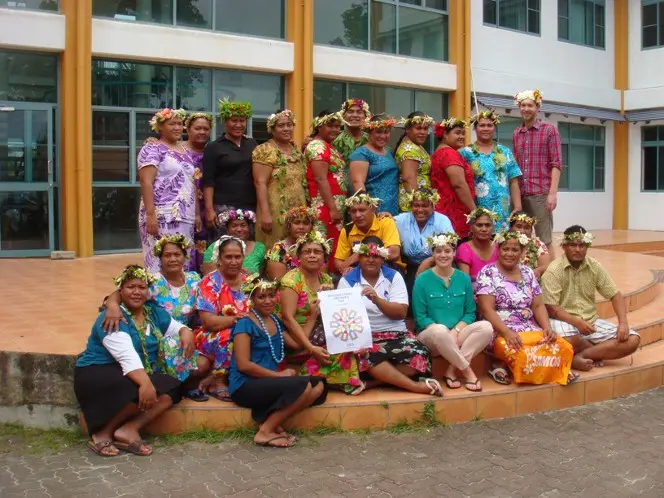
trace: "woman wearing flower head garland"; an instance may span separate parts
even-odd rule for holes
[[[438,148],[431,157],[431,185],[440,195],[440,200],[435,207],[436,211],[448,216],[456,233],[462,238],[467,238],[469,231],[466,216],[477,207],[475,203],[475,188],[473,171],[458,151],[465,145],[465,129],[467,125],[465,121],[455,118],[450,118],[435,124],[434,133],[439,142]]]
[[[252,409],[252,417],[260,426],[253,440],[257,445],[283,448],[293,446],[297,439],[283,430],[282,424],[297,413],[309,407],[324,403],[327,395],[325,380],[319,377],[299,376],[295,370],[288,368],[279,371],[278,367],[284,360],[286,347],[293,348],[299,347],[285,331],[284,323],[275,315],[278,282],[260,279],[257,275],[251,275],[243,286],[243,290],[253,303],[251,311],[247,316],[239,320],[232,330],[233,352],[230,368],[229,381],[231,397],[237,405]]]
[[[248,210],[235,209],[222,212],[219,216],[219,226],[225,230],[226,234],[240,239],[245,245],[245,255],[242,267],[246,275],[262,272],[266,250],[265,245],[260,242],[249,240],[252,229],[256,221],[256,214]],[[214,255],[218,245],[219,241],[215,241],[207,249],[204,256],[204,264],[202,270],[204,276],[214,271],[217,267],[217,260]]]
[[[252,154],[253,166],[253,176],[258,202],[256,239],[270,248],[281,236],[285,213],[289,209],[307,204],[306,191],[306,158],[292,142],[295,119],[291,110],[278,110],[267,119],[267,129],[273,138],[258,146]]]
[[[427,346],[433,355],[440,355],[448,361],[449,366],[443,379],[449,389],[457,389],[461,387],[457,372],[463,376],[466,390],[477,392],[482,390],[479,379],[471,367],[471,360],[486,348],[493,336],[493,330],[490,323],[483,321],[476,321],[476,307],[472,284],[469,277],[452,266],[458,241],[458,237],[452,232],[436,234],[428,239],[427,244],[433,251],[434,267],[421,274],[415,282],[412,301],[413,313],[419,335],[417,339]]]
[[[120,332],[107,334],[102,327],[105,311],[100,314],[92,328],[85,350],[78,358],[74,372],[74,391],[83,413],[90,438],[87,444],[88,448],[100,456],[110,457],[115,456],[122,450],[141,456],[148,456],[153,453],[150,445],[141,439],[140,432],[144,427],[180,400],[180,381],[166,374],[154,372],[160,369],[159,344],[164,336],[181,336],[189,353],[193,353],[193,338],[190,330],[175,320],[162,308],[155,303],[147,301],[151,276],[141,266],[129,265],[115,281],[120,293],[125,320],[120,324]]]
[[[401,123],[405,126],[405,130],[398,142],[395,149],[395,158],[400,171],[399,205],[400,211],[405,212],[410,211],[410,198],[407,194],[421,187],[430,188],[430,182],[431,158],[423,146],[428,138],[431,127],[436,121],[421,111],[414,111],[406,118],[402,118]]]
[[[318,223],[317,212],[315,209],[301,206],[292,209],[287,212],[284,217],[284,232],[285,238],[275,243],[266,255],[266,273],[268,278],[274,280],[279,280],[289,271],[298,267],[299,263],[296,255],[289,250],[296,242],[300,237],[304,237],[308,233],[313,230]]]
[[[207,246],[208,237],[207,228],[202,219],[205,213],[205,206],[202,181],[203,173],[203,156],[205,147],[209,141],[214,117],[210,114],[202,112],[195,112],[188,115],[184,123],[184,127],[187,132],[188,140],[183,144],[190,150],[194,163],[194,180],[196,192],[196,211],[194,245],[194,268],[199,272],[203,261],[203,256]]]
[[[391,269],[384,264],[388,256],[388,252],[381,239],[375,236],[369,236],[353,248],[353,252],[359,256],[359,265],[342,277],[338,285],[339,289],[358,287],[361,291],[369,320],[372,334],[373,346],[360,362],[361,369],[379,382],[417,393],[443,396],[442,389],[438,381],[426,377],[431,370],[430,353],[426,346],[417,341],[408,330],[405,322],[409,301],[404,278],[395,270]],[[420,377],[420,381],[412,380],[416,376]]]
[[[530,238],[530,242],[523,255],[520,263],[529,266],[533,271],[537,279],[539,280],[551,262],[551,258],[546,245],[538,237],[533,235],[533,227],[536,223],[536,219],[529,216],[524,211],[520,211],[512,214],[509,219],[510,230],[525,234]]]
[[[368,103],[362,99],[358,98],[347,99],[343,104],[340,111],[345,123],[345,129],[337,137],[333,143],[334,148],[341,154],[345,164],[348,164],[350,155],[359,147],[365,145],[369,140],[368,134],[363,130],[363,126],[366,120],[370,118],[371,114]]]
[[[369,134],[369,142],[365,145],[358,148],[350,155],[349,172],[354,192],[365,190],[370,196],[380,199],[379,211],[389,213],[395,217],[399,212],[398,199],[399,169],[387,145],[389,141],[392,129],[396,124],[396,119],[381,114],[373,116],[365,122],[365,128]]]
[[[501,231],[508,228],[508,218],[510,214],[510,203],[512,207],[512,212],[521,210],[521,197],[519,185],[521,171],[514,158],[510,149],[495,142],[494,137],[497,125],[500,123],[499,116],[492,111],[486,110],[472,117],[470,121],[476,132],[477,140],[469,146],[462,148],[459,152],[470,166],[474,174],[476,201],[478,206],[494,212],[497,216],[496,231]]]
[[[252,105],[248,102],[233,102],[225,99],[219,101],[219,112],[225,128],[225,133],[206,147],[203,159],[203,182],[205,209],[205,222],[210,233],[209,242],[216,240],[223,232],[223,228],[218,226],[218,216],[221,212],[231,209],[241,209],[256,212],[256,194],[252,173],[252,154],[257,145],[254,139],[246,136],[247,121],[252,115]]]
[[[139,227],[146,268],[153,273],[159,272],[159,260],[153,254],[153,247],[161,235],[179,233],[183,234],[193,241],[194,236],[196,215],[196,194],[194,182],[195,158],[183,144],[179,143],[183,130],[183,121],[186,116],[184,110],[164,109],[154,115],[150,122],[151,128],[159,133],[159,140],[147,142],[140,150],[137,160],[137,165],[141,187],[141,200],[139,214]],[[194,270],[193,246],[190,250],[186,270]]]
[[[520,262],[523,252],[530,242],[528,237],[518,232],[504,232],[496,235],[495,240],[499,247],[499,257],[497,261],[484,267],[477,278],[477,295],[481,314],[492,326],[497,337],[491,351],[499,361],[506,362],[516,383],[541,384],[553,382],[565,385],[577,380],[578,376],[570,371],[574,354],[572,346],[559,336],[551,329],[546,308],[541,296],[542,290],[532,270]],[[495,363],[490,372],[495,381],[502,384],[510,384],[510,379],[502,365]]]
[[[236,237],[225,235],[220,238],[213,257],[218,266],[217,270],[205,276],[200,282],[197,293],[195,307],[198,312],[202,327],[195,331],[196,349],[213,364],[211,374],[201,382],[201,390],[206,391],[212,396],[221,400],[229,400],[229,395],[225,378],[230,363],[231,353],[229,346],[230,330],[240,318],[245,317],[249,309],[248,298],[242,291],[241,287],[246,278],[242,270],[245,248],[244,242]]]
[[[498,246],[493,242],[494,230],[494,223],[497,218],[496,214],[484,208],[478,207],[467,216],[471,237],[469,241],[460,244],[456,252],[456,261],[459,270],[469,275],[474,287],[477,276],[483,267],[494,262],[498,259]]]
[[[311,206],[318,210],[318,218],[326,228],[327,236],[333,240],[335,245],[342,227],[345,200],[347,193],[345,165],[342,157],[331,144],[339,134],[341,126],[344,122],[340,113],[323,110],[313,121],[312,141],[307,145],[305,152],[308,163],[306,175]]]
[[[281,315],[291,337],[311,356],[304,364],[301,371],[301,375],[325,377],[328,384],[342,389],[348,393],[359,392],[365,387],[360,380],[358,364],[355,355],[351,353],[331,355],[325,350],[325,336],[319,313],[319,303],[317,292],[334,289],[331,276],[321,271],[331,251],[330,242],[319,232],[314,230],[299,239],[291,249],[300,262],[298,268],[290,271],[281,279],[280,301]]]

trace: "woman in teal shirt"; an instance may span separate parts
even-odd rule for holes
[[[457,372],[463,375],[465,388],[474,393],[482,389],[480,382],[470,365],[472,359],[487,347],[493,335],[492,325],[485,321],[476,321],[476,304],[474,299],[472,283],[468,275],[452,267],[458,238],[454,233],[445,232],[429,238],[427,242],[433,253],[435,266],[419,275],[415,282],[412,301],[414,319],[419,333],[418,339],[430,349],[432,356],[439,355],[443,357],[450,363],[443,379],[450,390],[462,387]]]

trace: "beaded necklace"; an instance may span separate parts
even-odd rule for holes
[[[261,316],[252,308],[252,312],[259,322],[262,330],[265,334],[267,338],[270,347],[271,355],[274,361],[279,364],[284,360],[285,354],[284,342],[283,335],[283,331],[279,322],[275,314],[271,314],[270,317],[275,324],[277,331],[277,335],[279,335],[281,346],[281,357],[278,359],[275,353],[270,334]]]

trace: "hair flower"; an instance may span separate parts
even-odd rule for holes
[[[246,294],[247,296],[251,296],[256,290],[277,290],[280,282],[261,278],[259,273],[254,273],[248,277],[243,283],[241,287],[242,292]]]
[[[478,113],[472,116],[469,121],[471,125],[476,126],[481,119],[488,119],[492,121],[495,126],[500,125],[500,116],[492,110],[483,110]]]
[[[440,195],[436,189],[424,187],[420,187],[410,192],[406,193],[406,197],[408,205],[412,205],[413,201],[427,201],[435,206],[440,200]]]
[[[513,231],[503,231],[495,235],[494,240],[497,244],[501,245],[508,240],[517,240],[522,247],[528,246],[530,242],[530,238],[526,235],[522,233]]]
[[[293,111],[288,109],[284,109],[284,110],[277,113],[274,113],[269,116],[267,120],[267,130],[271,133],[274,128],[276,124],[280,119],[285,118],[289,119],[294,126],[296,123],[295,117]]]
[[[344,204],[346,207],[350,207],[356,204],[368,204],[370,207],[377,208],[381,199],[372,197],[364,192],[359,192],[345,200]]]
[[[594,235],[589,232],[575,232],[573,233],[564,235],[562,244],[564,245],[567,244],[582,243],[589,247],[591,246],[594,239]]]
[[[169,243],[173,244],[179,247],[185,254],[187,258],[189,257],[188,250],[192,246],[192,241],[184,235],[179,233],[164,235],[155,243],[152,251],[153,255],[159,258],[162,254],[165,245]]]
[[[482,207],[478,207],[468,214],[466,216],[467,223],[470,224],[474,223],[476,219],[482,216],[487,216],[494,224],[499,218],[498,214],[492,211]]]
[[[312,129],[317,130],[319,127],[332,122],[338,121],[343,125],[347,124],[342,115],[341,112],[335,112],[319,117],[315,117],[312,122]]]
[[[174,118],[179,118],[184,122],[186,119],[186,111],[179,109],[165,108],[154,114],[152,118],[148,121],[152,131],[156,131],[159,125],[168,121]]]
[[[213,116],[211,114],[203,112],[195,112],[187,115],[187,116],[184,122],[184,126],[188,129],[192,123],[196,120],[200,118],[207,120],[210,126],[212,127],[214,120]]]
[[[218,215],[218,219],[220,223],[226,225],[232,221],[237,220],[243,220],[254,223],[256,222],[256,216],[253,211],[247,210],[238,209],[236,210],[227,210],[222,212]]]
[[[443,246],[447,245],[453,248],[456,248],[459,238],[455,233],[451,232],[446,232],[442,233],[436,234],[430,237],[427,237],[426,242],[427,246],[432,249]]]
[[[225,121],[233,117],[241,117],[250,118],[252,115],[252,104],[249,102],[231,102],[227,97],[219,100],[219,112],[221,121]]]
[[[361,243],[354,246],[353,245],[352,252],[359,255],[368,256],[378,256],[384,259],[387,259],[389,255],[388,249],[384,247],[371,243],[369,244]]]
[[[514,98],[514,101],[517,106],[524,100],[533,100],[537,105],[541,105],[543,101],[543,96],[542,92],[538,89],[532,90],[527,90],[517,93]]]
[[[508,219],[510,226],[516,223],[516,222],[520,222],[525,223],[533,227],[537,222],[536,218],[531,217],[524,212],[518,212],[511,215]]]
[[[246,245],[244,241],[236,237],[228,235],[222,235],[218,240],[213,243],[212,258],[212,262],[216,263],[219,259],[219,252],[221,243],[222,243],[228,240],[233,240],[237,242],[241,245],[243,256],[246,252]]]
[[[370,111],[369,106],[367,102],[360,98],[353,98],[347,100],[343,103],[340,111],[342,114],[348,111],[352,107],[357,106],[361,108],[364,113],[366,117],[370,116]]]
[[[331,243],[333,239],[326,239],[324,235],[320,232],[314,229],[309,232],[304,236],[297,239],[296,242],[289,247],[288,250],[292,255],[296,255],[301,247],[306,244],[313,243],[321,245],[325,253],[326,258],[331,254]]]
[[[390,116],[385,116],[380,119],[375,119],[378,115],[374,115],[370,118],[367,118],[363,124],[363,128],[369,130],[374,130],[384,128],[390,128],[394,127],[398,123],[396,119]]]
[[[448,132],[454,129],[460,127],[465,129],[468,125],[466,121],[455,117],[451,117],[446,120],[443,120],[434,124],[434,134],[436,138],[440,139]]]
[[[156,278],[146,270],[142,267],[138,265],[128,265],[121,274],[113,279],[114,283],[119,290],[125,282],[136,279],[143,281],[145,284],[149,285],[155,282]]]
[[[430,127],[435,123],[435,120],[431,117],[425,114],[426,115],[420,115],[414,116],[410,118],[406,117],[402,117],[399,121],[398,124],[407,128],[416,125],[420,125]]]

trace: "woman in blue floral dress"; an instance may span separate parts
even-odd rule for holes
[[[459,151],[474,172],[476,196],[476,205],[497,213],[498,219],[495,224],[496,233],[509,228],[508,218],[511,212],[522,211],[521,198],[518,180],[522,173],[510,149],[495,142],[494,138],[496,127],[499,123],[499,117],[492,111],[483,111],[471,118],[471,124],[475,129],[477,140],[469,146],[463,148]]]

